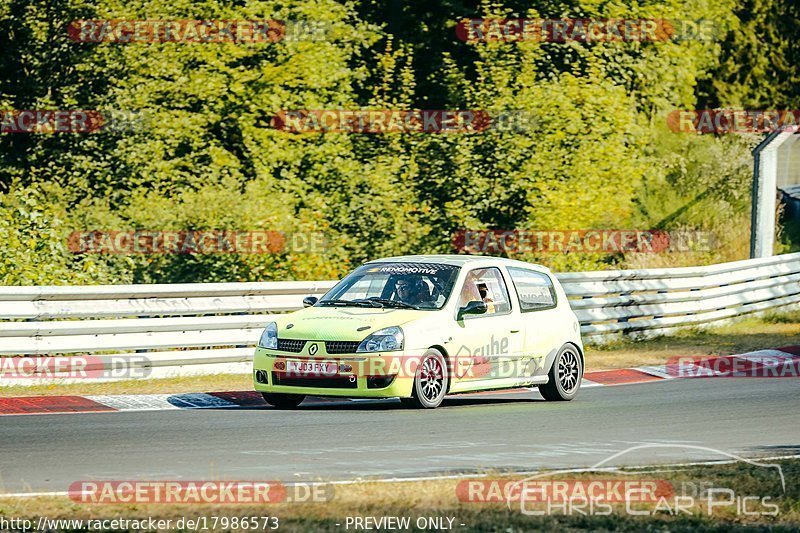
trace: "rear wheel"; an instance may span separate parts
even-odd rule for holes
[[[447,391],[449,380],[449,375],[446,361],[442,353],[435,349],[429,349],[423,356],[417,369],[414,382],[412,397],[400,399],[404,406],[423,409],[432,409],[438,407],[442,402]]]
[[[281,409],[290,409],[299,406],[305,398],[305,395],[293,394],[271,393],[262,393],[264,400],[271,406]]]
[[[583,375],[583,365],[580,354],[577,348],[570,344],[566,344],[557,355],[553,363],[549,373],[549,380],[547,384],[538,386],[541,394],[546,400],[553,401],[568,401],[573,399],[577,395]]]

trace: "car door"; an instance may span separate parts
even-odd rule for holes
[[[516,293],[522,319],[523,333],[524,338],[522,352],[522,358],[530,376],[542,376],[548,374],[544,367],[547,356],[553,350],[559,349],[559,331],[563,329],[563,314],[557,310],[557,297],[555,288],[552,280],[548,274],[523,267],[509,266],[507,269]]]
[[[487,313],[478,315],[456,316],[456,337],[454,363],[454,372],[456,380],[466,384],[470,381],[477,386],[479,382],[497,381],[514,376],[508,374],[514,370],[509,368],[523,352],[523,340],[521,320],[517,306],[512,305],[508,286],[501,270],[495,267],[473,269],[467,273],[459,293],[458,308],[462,308],[472,301],[483,301],[487,306]],[[491,384],[481,383],[482,386]]]

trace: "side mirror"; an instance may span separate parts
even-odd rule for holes
[[[466,315],[479,315],[484,314],[488,311],[488,307],[486,303],[482,301],[469,301],[466,306],[460,308],[458,314],[459,319]]]
[[[318,298],[314,296],[308,296],[303,299],[303,306],[306,307],[310,307],[314,305],[318,302]]]

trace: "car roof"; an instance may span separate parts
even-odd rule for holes
[[[537,270],[544,272],[550,272],[548,268],[540,265],[501,257],[470,255],[461,254],[457,255],[412,255],[389,257],[370,261],[366,264],[393,262],[414,263],[430,263],[443,264],[461,267],[464,266],[476,267],[486,265],[498,265],[515,266]]]

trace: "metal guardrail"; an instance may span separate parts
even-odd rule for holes
[[[303,296],[323,294],[335,284],[334,280],[313,282],[275,282],[149,285],[0,287],[0,356],[77,354],[128,354],[139,362],[145,354],[153,376],[213,371],[246,371],[262,327],[274,314],[301,309]],[[557,274],[580,321],[585,340],[595,343],[614,335],[651,335],[800,303],[800,253],[700,267],[586,272]]]

